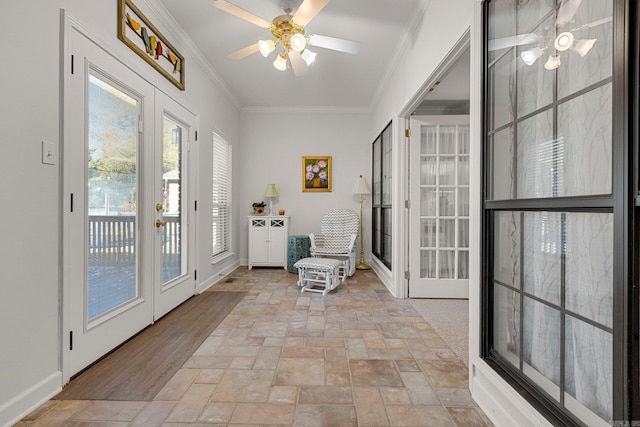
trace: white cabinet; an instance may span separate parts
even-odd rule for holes
[[[289,216],[249,216],[248,245],[248,268],[250,269],[254,266],[281,266],[286,269],[287,267],[287,248]]]

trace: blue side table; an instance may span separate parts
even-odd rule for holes
[[[297,268],[294,267],[294,265],[298,260],[309,257],[310,240],[308,235],[292,235],[288,237],[288,258],[287,269],[289,272],[297,274]]]

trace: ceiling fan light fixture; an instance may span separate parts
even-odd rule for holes
[[[287,60],[285,52],[281,52],[274,61],[273,64],[274,68],[275,68],[280,71],[286,71],[287,69]]]
[[[305,49],[306,45],[306,37],[301,33],[295,33],[290,39],[290,43],[291,49],[297,52],[301,52]]]
[[[583,57],[587,55],[594,45],[597,40],[598,39],[583,39],[579,40],[575,43],[574,50],[578,53]]]
[[[559,34],[556,38],[554,42],[554,47],[559,51],[564,51],[568,49],[572,46],[574,41],[574,35],[570,32],[564,32]]]
[[[529,66],[533,65],[536,61],[542,54],[542,49],[539,47],[534,47],[534,48],[527,50],[523,51],[521,54],[521,58],[525,64]]]
[[[314,62],[317,54],[309,49],[305,49],[302,53],[301,56],[305,63],[309,66]]]
[[[550,55],[544,66],[544,68],[551,71],[552,70],[556,69],[561,65],[560,56],[558,55],[552,55],[554,54]]]
[[[259,40],[258,44],[260,53],[261,53],[263,57],[267,57],[269,54],[275,50],[275,42],[272,40]]]

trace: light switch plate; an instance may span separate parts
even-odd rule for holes
[[[57,162],[57,153],[55,143],[42,140],[42,163],[44,164],[55,165]]]

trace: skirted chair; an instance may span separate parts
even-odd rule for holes
[[[356,241],[358,237],[359,227],[359,217],[357,213],[348,209],[334,209],[329,211],[323,216],[320,233],[310,233],[310,255],[313,257],[323,257],[339,259],[343,261],[341,279],[345,280],[347,276],[351,276],[355,273],[356,257]]]

